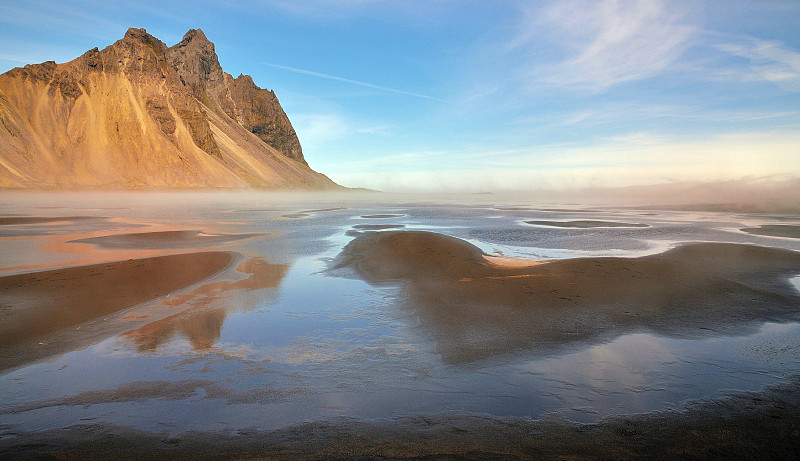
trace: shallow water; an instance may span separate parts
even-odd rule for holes
[[[3,435],[97,421],[156,431],[267,429],[315,420],[391,418],[418,414],[467,413],[536,418],[551,415],[586,423],[606,416],[683,408],[689,402],[784,382],[800,373],[800,323],[765,323],[744,336],[717,336],[707,331],[693,339],[666,338],[642,331],[587,344],[516,352],[463,364],[446,364],[438,354],[434,338],[403,300],[403,287],[393,284],[375,286],[329,268],[343,247],[361,232],[405,229],[428,230],[462,238],[489,253],[541,260],[589,256],[638,256],[661,252],[684,242],[710,241],[744,243],[800,250],[800,239],[753,235],[740,230],[765,225],[797,225],[799,216],[685,212],[600,208],[487,197],[437,200],[391,196],[248,194],[117,194],[94,196],[78,194],[8,194],[0,196],[0,216],[90,216],[98,219],[30,222],[0,226],[0,275],[211,248],[236,252],[240,263],[250,262],[250,273],[233,267],[213,279],[119,313],[107,321],[138,319],[135,328],[87,347],[0,374],[0,429]],[[136,239],[114,239],[112,246],[73,241],[119,234],[174,231],[177,240],[141,243]],[[564,228],[529,225],[526,221],[574,221],[578,220],[642,224],[648,227],[614,227]],[[200,244],[197,236],[217,236]],[[245,235],[224,240],[223,235]]]

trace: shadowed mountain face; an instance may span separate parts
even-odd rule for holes
[[[336,184],[307,166],[295,131],[273,92],[256,86],[250,76],[233,77],[222,70],[213,45],[200,30],[190,30],[179,44],[169,47],[142,29],[129,29],[124,38],[102,50],[92,49],[73,61],[57,65],[53,61],[13,69],[0,77],[0,187],[112,187],[116,188],[223,187],[336,188]]]

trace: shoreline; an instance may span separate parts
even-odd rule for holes
[[[800,380],[786,371],[765,382],[790,384],[740,388],[765,390],[691,402],[664,399],[665,405],[620,405],[615,413],[637,409],[682,408],[606,418],[588,425],[556,418],[553,414],[574,415],[560,409],[513,413],[542,419],[514,418],[490,405],[463,406],[474,413],[435,413],[460,406],[410,405],[392,412],[319,412],[285,421],[268,415],[296,405],[317,405],[304,391],[330,392],[338,371],[357,371],[342,382],[361,387],[375,371],[374,362],[340,360],[308,365],[290,364],[305,373],[309,387],[271,386],[273,373],[284,369],[269,363],[250,363],[247,356],[217,356],[216,343],[240,345],[279,331],[282,311],[294,312],[306,298],[305,287],[320,287],[320,309],[337,307],[341,293],[362,295],[362,290],[336,290],[349,281],[313,278],[305,273],[312,267],[326,277],[338,272],[321,272],[347,241],[342,229],[388,230],[404,224],[359,221],[357,216],[392,216],[358,209],[296,224],[280,221],[273,227],[284,234],[316,226],[310,232],[266,246],[236,238],[229,248],[243,252],[218,275],[173,292],[170,296],[100,317],[54,333],[59,337],[95,334],[94,328],[127,325],[115,345],[131,353],[115,358],[113,365],[132,369],[127,357],[159,376],[135,375],[109,387],[100,383],[66,387],[68,381],[109,372],[72,358],[94,357],[94,348],[64,358],[65,369],[43,364],[6,375],[9,389],[37,384],[53,391],[26,399],[9,396],[0,430],[0,458],[61,457],[68,459],[149,458],[400,459],[599,459],[707,457],[739,458],[796,456]],[[411,328],[425,340],[422,351],[378,369],[389,376],[364,387],[377,395],[392,378],[409,388],[421,384],[416,395],[435,398],[429,384],[506,369],[491,367],[517,358],[553,357],[621,335],[640,332],[672,338],[711,338],[748,333],[766,322],[799,318],[789,306],[798,298],[784,278],[797,269],[797,253],[736,244],[685,244],[671,251],[640,257],[595,257],[539,262],[476,253],[462,240],[441,235],[410,245],[395,258],[375,257],[395,267],[385,280],[401,289],[379,290],[359,282],[370,294],[365,301],[386,293],[385,303],[366,303],[350,310],[343,300],[341,310],[350,315],[346,327],[373,320],[373,307],[386,308],[377,319]],[[176,228],[148,226],[149,233],[112,228],[84,243],[68,243],[77,250],[120,256],[128,248],[139,248],[141,259],[191,247],[196,252],[216,249],[194,246],[212,239],[217,249],[232,236],[263,234],[266,219],[285,210],[270,210],[248,216],[241,228],[202,230],[207,224],[189,221]],[[286,242],[317,242],[322,234],[337,236],[323,261],[318,246],[303,252],[307,259],[288,271],[298,257],[270,260]],[[689,306],[650,312],[645,308],[664,293],[639,282],[655,277],[669,287],[665,292],[682,303],[695,303],[714,315],[694,316]],[[503,403],[524,402],[523,392],[548,394],[558,387],[534,387],[545,379],[504,381]],[[324,334],[308,335],[318,324],[292,316],[288,326],[308,322],[309,328],[285,331],[301,338],[303,347],[331,347]],[[189,425],[165,425],[179,407],[178,418],[203,418],[221,408],[246,417]],[[613,306],[584,292],[607,289],[621,295],[620,317],[605,317]],[[360,352],[356,359],[380,359],[403,348]],[[691,397],[718,396],[730,388],[725,380],[711,391],[697,390]],[[389,366],[415,364],[428,375],[389,371]],[[757,312],[736,311],[741,305],[751,294],[759,299]],[[349,332],[336,337],[353,343],[353,347],[375,344]],[[791,352],[775,358],[768,347],[752,353],[761,360],[784,360]],[[656,366],[646,369],[656,386],[671,387],[677,378],[661,384]],[[246,402],[229,397],[240,386],[255,396]],[[257,305],[259,311],[236,317],[222,328],[227,313],[245,311]],[[484,337],[499,345],[481,357]],[[274,400],[274,390],[299,391],[282,399]],[[219,211],[220,219],[245,209],[231,208]],[[475,396],[496,398],[475,385]],[[259,344],[258,352],[278,350],[271,344]],[[796,370],[793,366],[770,365],[770,370]],[[126,409],[136,407],[137,420],[125,415]],[[180,350],[159,349],[165,344],[179,344]],[[703,287],[731,289],[704,294]],[[297,206],[298,210],[326,209],[322,206]],[[340,334],[336,323],[323,333]],[[430,264],[439,265],[440,274],[432,274]],[[456,315],[445,312],[452,307],[463,309]],[[563,328],[574,316],[573,331]],[[511,323],[515,310],[523,321]],[[54,246],[38,246],[45,255]],[[516,226],[513,215],[502,222]],[[592,310],[588,305],[600,301],[601,308]],[[777,346],[797,346],[793,339]],[[155,245],[164,251],[140,250]],[[463,239],[467,231],[452,231]],[[376,327],[368,333],[385,334]]]
[[[139,430],[131,427],[102,424],[75,425],[60,429],[4,434],[0,439],[0,456],[5,458],[114,459],[168,458],[175,459],[255,459],[294,460],[330,459],[347,460],[378,459],[476,460],[580,459],[585,460],[624,459],[792,459],[800,456],[800,377],[794,377],[790,383],[770,387],[758,392],[737,392],[722,398],[696,401],[683,411],[665,411],[609,417],[596,423],[581,424],[555,418],[529,419],[467,414],[416,415],[384,420],[363,421],[344,418],[303,423],[275,430],[248,429],[229,432],[187,432],[174,435]]]

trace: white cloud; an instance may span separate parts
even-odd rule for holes
[[[304,148],[311,150],[323,147],[330,142],[346,137],[351,130],[348,121],[344,118],[340,116],[332,114],[297,114],[292,116],[293,125]]]
[[[400,89],[381,86],[365,82],[313,71],[275,64],[263,63],[268,66],[292,72],[345,83],[353,85],[371,88],[381,91],[394,93],[426,99],[443,102],[443,100],[429,96]]]
[[[690,45],[696,27],[686,22],[683,16],[663,0],[604,0],[599,2],[584,0],[567,0],[555,2],[536,14],[527,13],[523,16],[525,23],[522,31],[512,42],[515,47],[524,46],[534,50],[541,47],[544,40],[565,46],[565,57],[554,64],[530,63],[529,76],[539,83],[593,91],[602,91],[619,83],[651,77],[668,70]]]
[[[692,180],[701,181],[731,180],[749,176],[763,177],[777,175],[800,176],[800,134],[792,132],[764,132],[723,135],[692,141],[676,141],[651,133],[642,132],[607,139],[595,145],[582,147],[558,145],[538,146],[512,151],[503,151],[498,155],[444,153],[440,156],[448,161],[437,168],[423,168],[411,172],[404,163],[407,159],[398,158],[398,164],[376,164],[363,170],[331,174],[332,179],[344,185],[396,192],[460,192],[515,191],[554,189],[573,189],[589,187],[612,187]],[[459,169],[454,169],[452,159],[459,159]]]
[[[362,123],[335,112],[325,112],[323,113],[298,113],[291,116],[292,123],[305,152],[325,152],[330,150],[330,144],[357,137],[372,136],[384,136],[392,130],[386,125]]]
[[[737,75],[744,81],[765,81],[778,84],[787,89],[794,91],[800,91],[800,52],[790,48],[780,42],[749,38],[737,43],[728,43],[717,45],[716,48],[731,55],[747,59],[749,67],[739,71]]]

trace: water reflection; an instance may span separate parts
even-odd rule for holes
[[[226,252],[201,252],[122,261],[0,277],[0,303],[3,321],[0,325],[0,370],[81,347],[124,330],[123,322],[107,320],[118,312],[144,302],[150,301],[208,278],[222,271],[233,262],[233,254]]]
[[[171,195],[160,205],[136,195],[124,211],[101,211],[107,218],[60,224],[36,223],[4,226],[0,231],[29,232],[33,237],[0,237],[1,271],[9,272],[185,253],[207,244],[235,251],[239,258],[205,288],[153,300],[95,324],[120,326],[104,336],[91,336],[86,326],[62,330],[89,347],[0,374],[0,438],[19,431],[109,422],[174,435],[188,430],[233,431],[244,428],[276,428],[309,421],[328,421],[337,417],[379,419],[418,415],[429,428],[428,415],[452,412],[499,416],[536,417],[554,414],[586,423],[614,414],[681,408],[686,400],[718,396],[730,389],[757,390],[800,371],[800,324],[756,326],[765,319],[782,322],[796,314],[800,291],[788,289],[772,257],[715,281],[692,276],[732,266],[730,252],[718,252],[716,260],[689,254],[695,268],[681,276],[679,259],[583,258],[584,269],[566,264],[548,274],[520,267],[504,272],[448,276],[472,256],[449,247],[451,260],[442,259],[441,247],[416,245],[417,257],[432,256],[393,279],[406,290],[392,286],[370,287],[364,281],[331,276],[324,268],[352,238],[371,231],[434,230],[468,240],[486,251],[537,259],[562,259],[577,256],[640,256],[664,251],[679,242],[714,241],[751,243],[800,250],[800,240],[752,235],[738,230],[771,222],[794,223],[798,219],[658,212],[658,216],[629,210],[586,210],[528,207],[499,212],[493,203],[480,207],[389,203],[361,204],[343,200],[349,208],[330,211],[340,200],[306,203],[258,195],[257,200],[177,200]],[[592,306],[589,298],[603,292],[617,295],[658,274],[657,267],[674,269],[660,289],[642,288],[616,307],[617,317]],[[585,216],[586,220],[648,224],[648,228],[580,229],[525,226],[526,219],[568,222]],[[132,235],[115,248],[69,242],[81,239],[105,238],[114,233]],[[371,258],[377,268],[391,269],[414,252]],[[533,289],[526,299],[541,303],[535,308],[512,300],[524,286]],[[619,261],[653,266],[640,275]],[[756,335],[722,337],[751,325]],[[709,292],[733,302],[714,302]],[[227,236],[261,235],[227,241]],[[62,214],[81,215],[73,206]],[[296,219],[278,218],[293,212]]]
[[[255,290],[277,288],[284,278],[289,268],[289,264],[273,264],[262,258],[251,258],[238,265],[237,272],[248,276],[240,280],[214,282],[204,285],[189,293],[174,296],[164,300],[164,304],[178,306],[192,306],[180,313],[149,323],[140,328],[127,333],[123,336],[131,341],[140,353],[152,353],[178,335],[186,337],[195,350],[210,349],[219,340],[224,322],[228,314],[234,311],[250,311],[256,307],[257,298],[237,296],[242,303],[235,306],[220,307],[220,301],[231,295],[233,290]]]
[[[581,258],[529,265],[498,263],[488,258],[476,247],[462,240],[431,232],[392,231],[364,234],[347,245],[340,255],[337,268],[351,267],[367,282],[404,281],[406,303],[436,339],[437,349],[447,363],[464,363],[525,348],[540,356],[552,355],[567,346],[605,341],[627,333],[647,330],[674,337],[695,337],[752,332],[764,321],[797,319],[800,308],[800,297],[787,280],[789,276],[800,272],[800,254],[792,251],[743,245],[713,243],[686,245],[661,254],[637,258]]]

